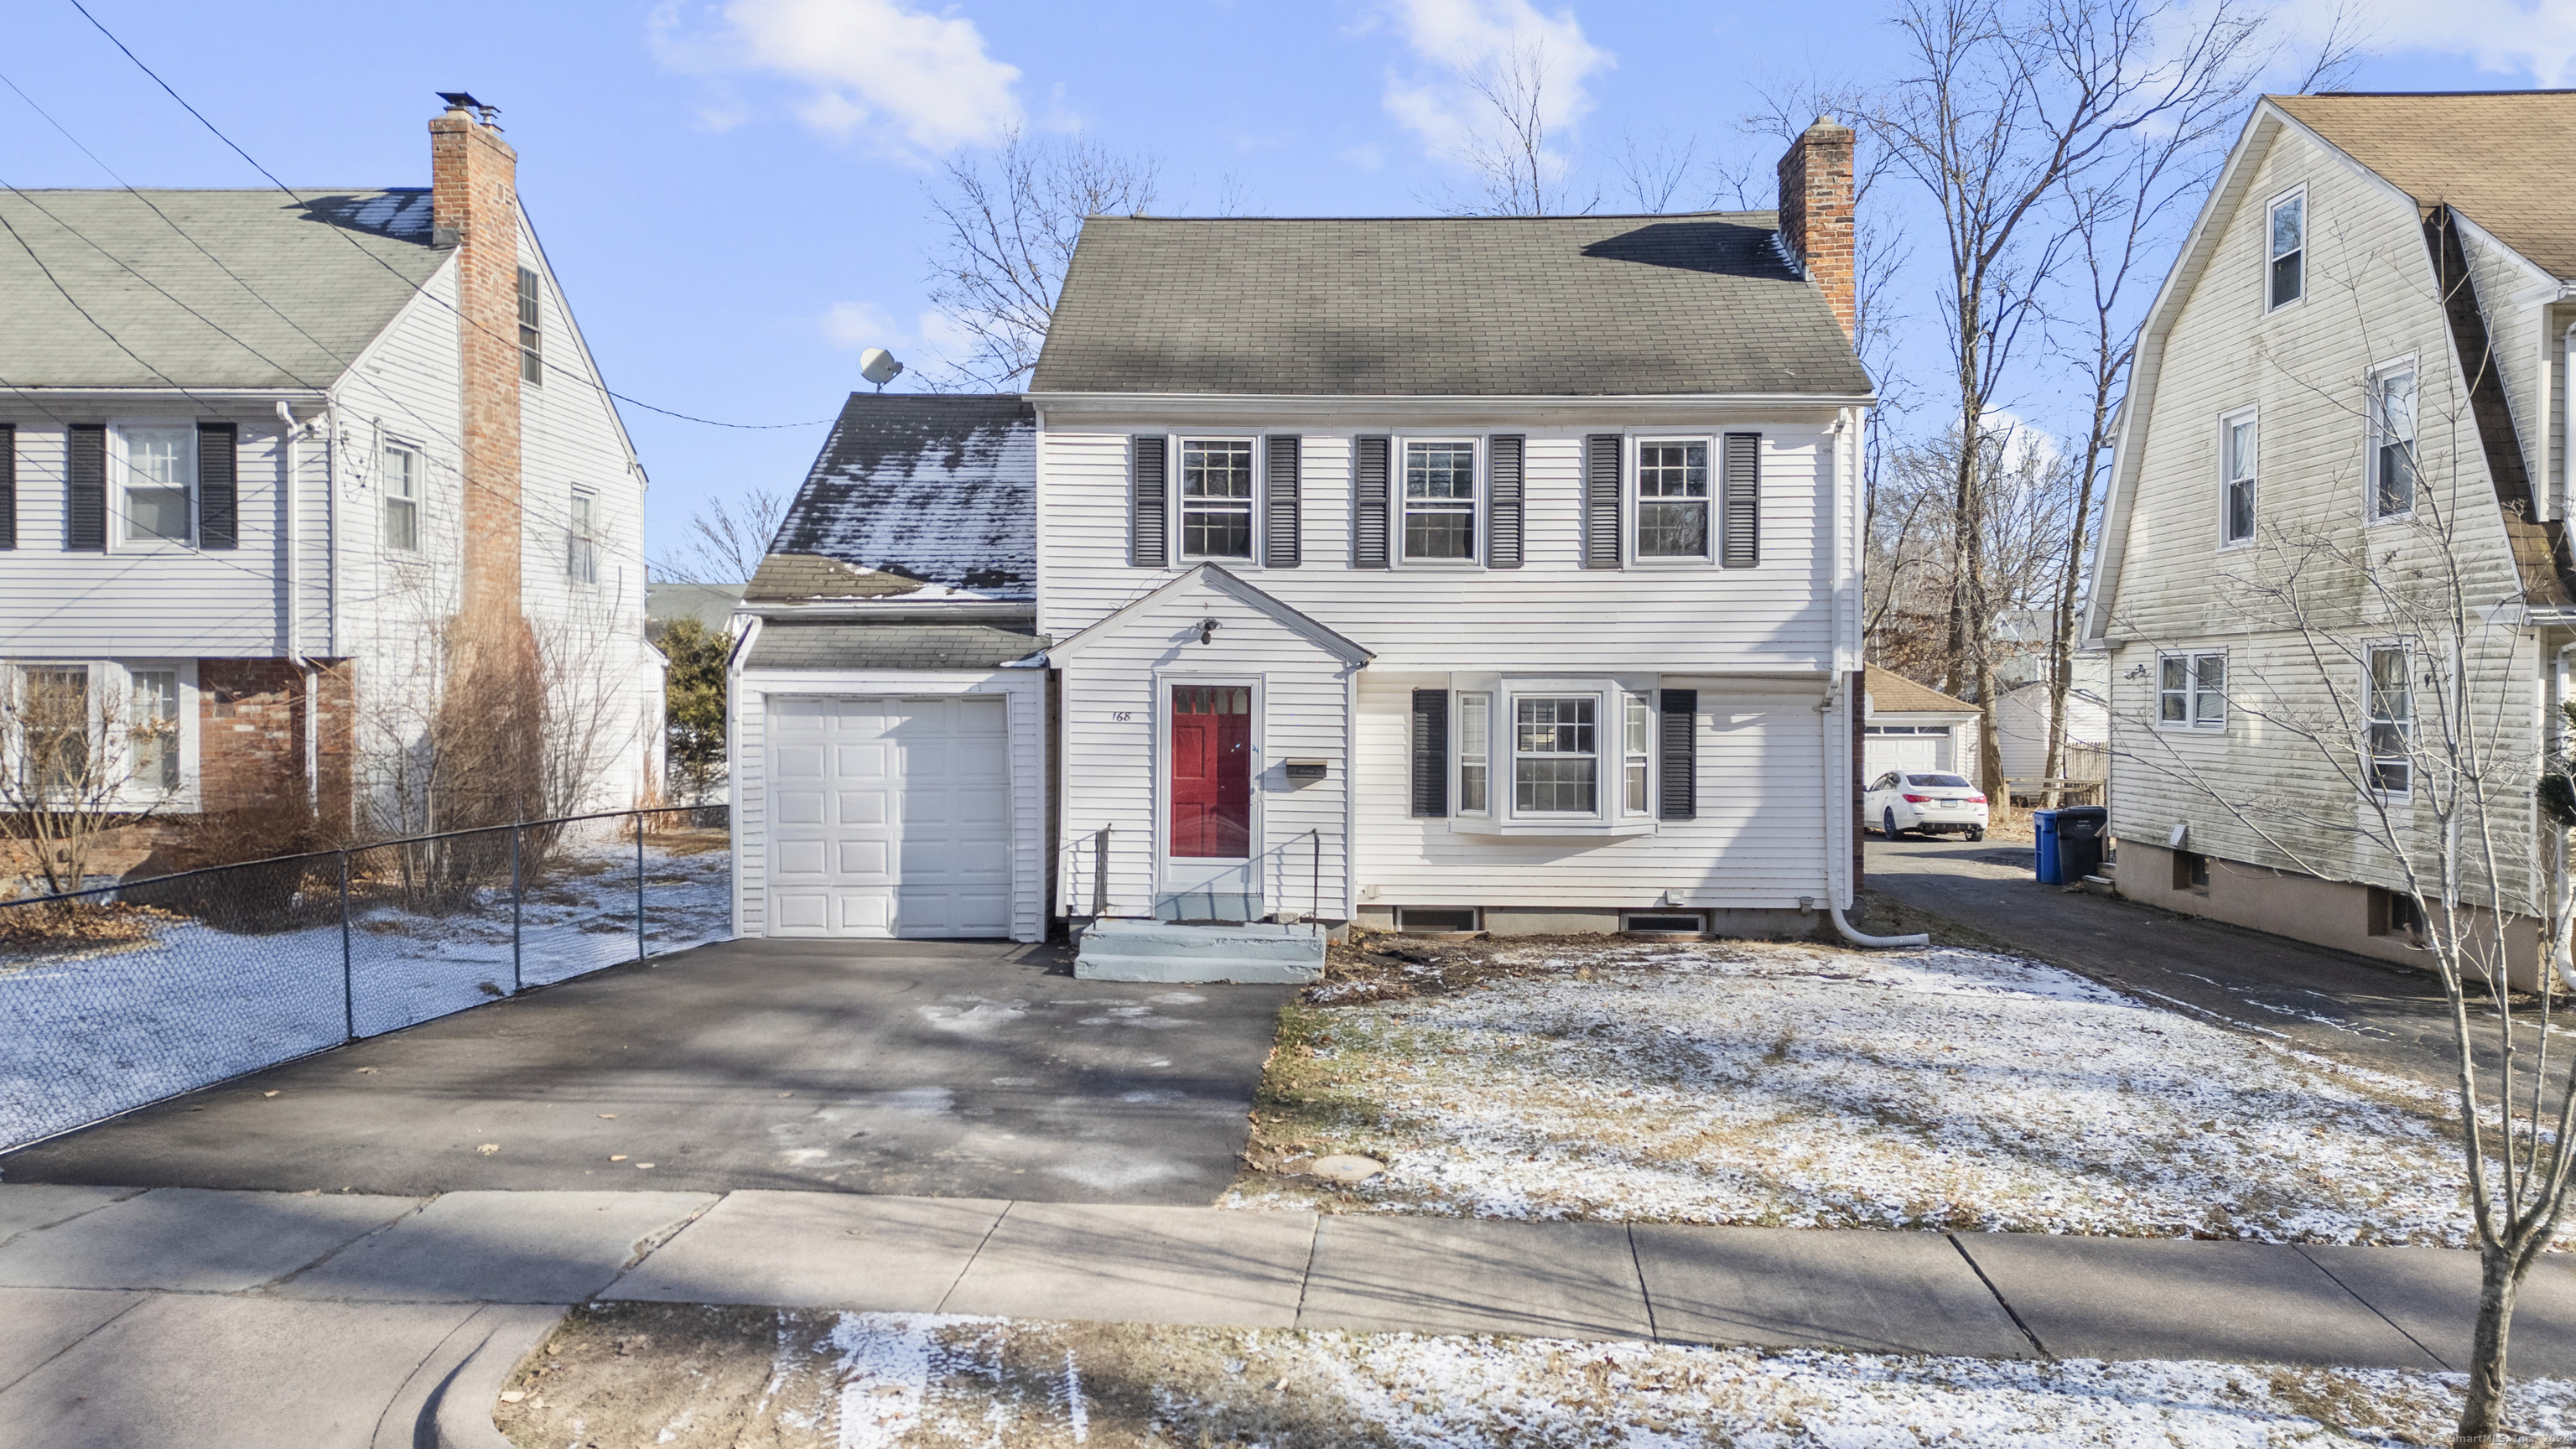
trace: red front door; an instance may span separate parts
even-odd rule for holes
[[[1244,859],[1249,857],[1250,798],[1249,783],[1250,688],[1245,686],[1182,686],[1172,688],[1170,855],[1174,858]]]

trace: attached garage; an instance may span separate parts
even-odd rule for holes
[[[944,697],[779,697],[770,709],[769,931],[779,936],[1004,937],[1011,934],[1012,840],[1007,698],[995,694]]]

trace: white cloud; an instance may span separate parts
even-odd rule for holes
[[[1435,155],[1452,159],[1472,149],[1479,132],[1489,128],[1491,108],[1469,83],[1469,76],[1496,73],[1535,58],[1545,66],[1538,110],[1549,131],[1574,125],[1594,106],[1585,81],[1616,63],[1612,55],[1589,42],[1571,9],[1544,14],[1528,0],[1388,0],[1387,15],[1416,62],[1410,70],[1389,72],[1384,107]]]
[[[872,302],[838,302],[826,312],[821,321],[822,330],[837,349],[852,350],[875,346],[891,347],[902,339],[890,315]]]
[[[2576,86],[2576,4],[2568,0],[2444,0],[2440,5],[2408,0],[2284,0],[2276,14],[2293,36],[2312,43],[2327,31],[2339,9],[2349,11],[2348,32],[2357,24],[2359,38],[2370,51],[2384,55],[2410,53],[2464,57],[2483,70],[2549,87]]]
[[[769,74],[804,88],[791,109],[808,127],[837,139],[862,140],[885,153],[914,158],[990,141],[1023,117],[1013,89],[1021,71],[988,55],[984,38],[971,20],[908,9],[897,0],[732,0],[691,26],[674,0],[656,10],[651,19],[654,42],[665,66],[706,75]]]

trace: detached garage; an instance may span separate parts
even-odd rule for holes
[[[1033,633],[1034,420],[1017,398],[854,395],[744,597],[730,681],[738,932],[783,937],[1043,939],[1046,921],[1046,643]]]
[[[1866,670],[1867,712],[1864,723],[1863,780],[1872,780],[1889,771],[1955,772],[1976,777],[1980,718],[1975,706],[1873,665]]]

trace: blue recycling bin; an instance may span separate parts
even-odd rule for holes
[[[2038,884],[2061,885],[2065,883],[2060,869],[2058,843],[2058,811],[2044,809],[2031,812],[2035,831],[2035,867]]]

